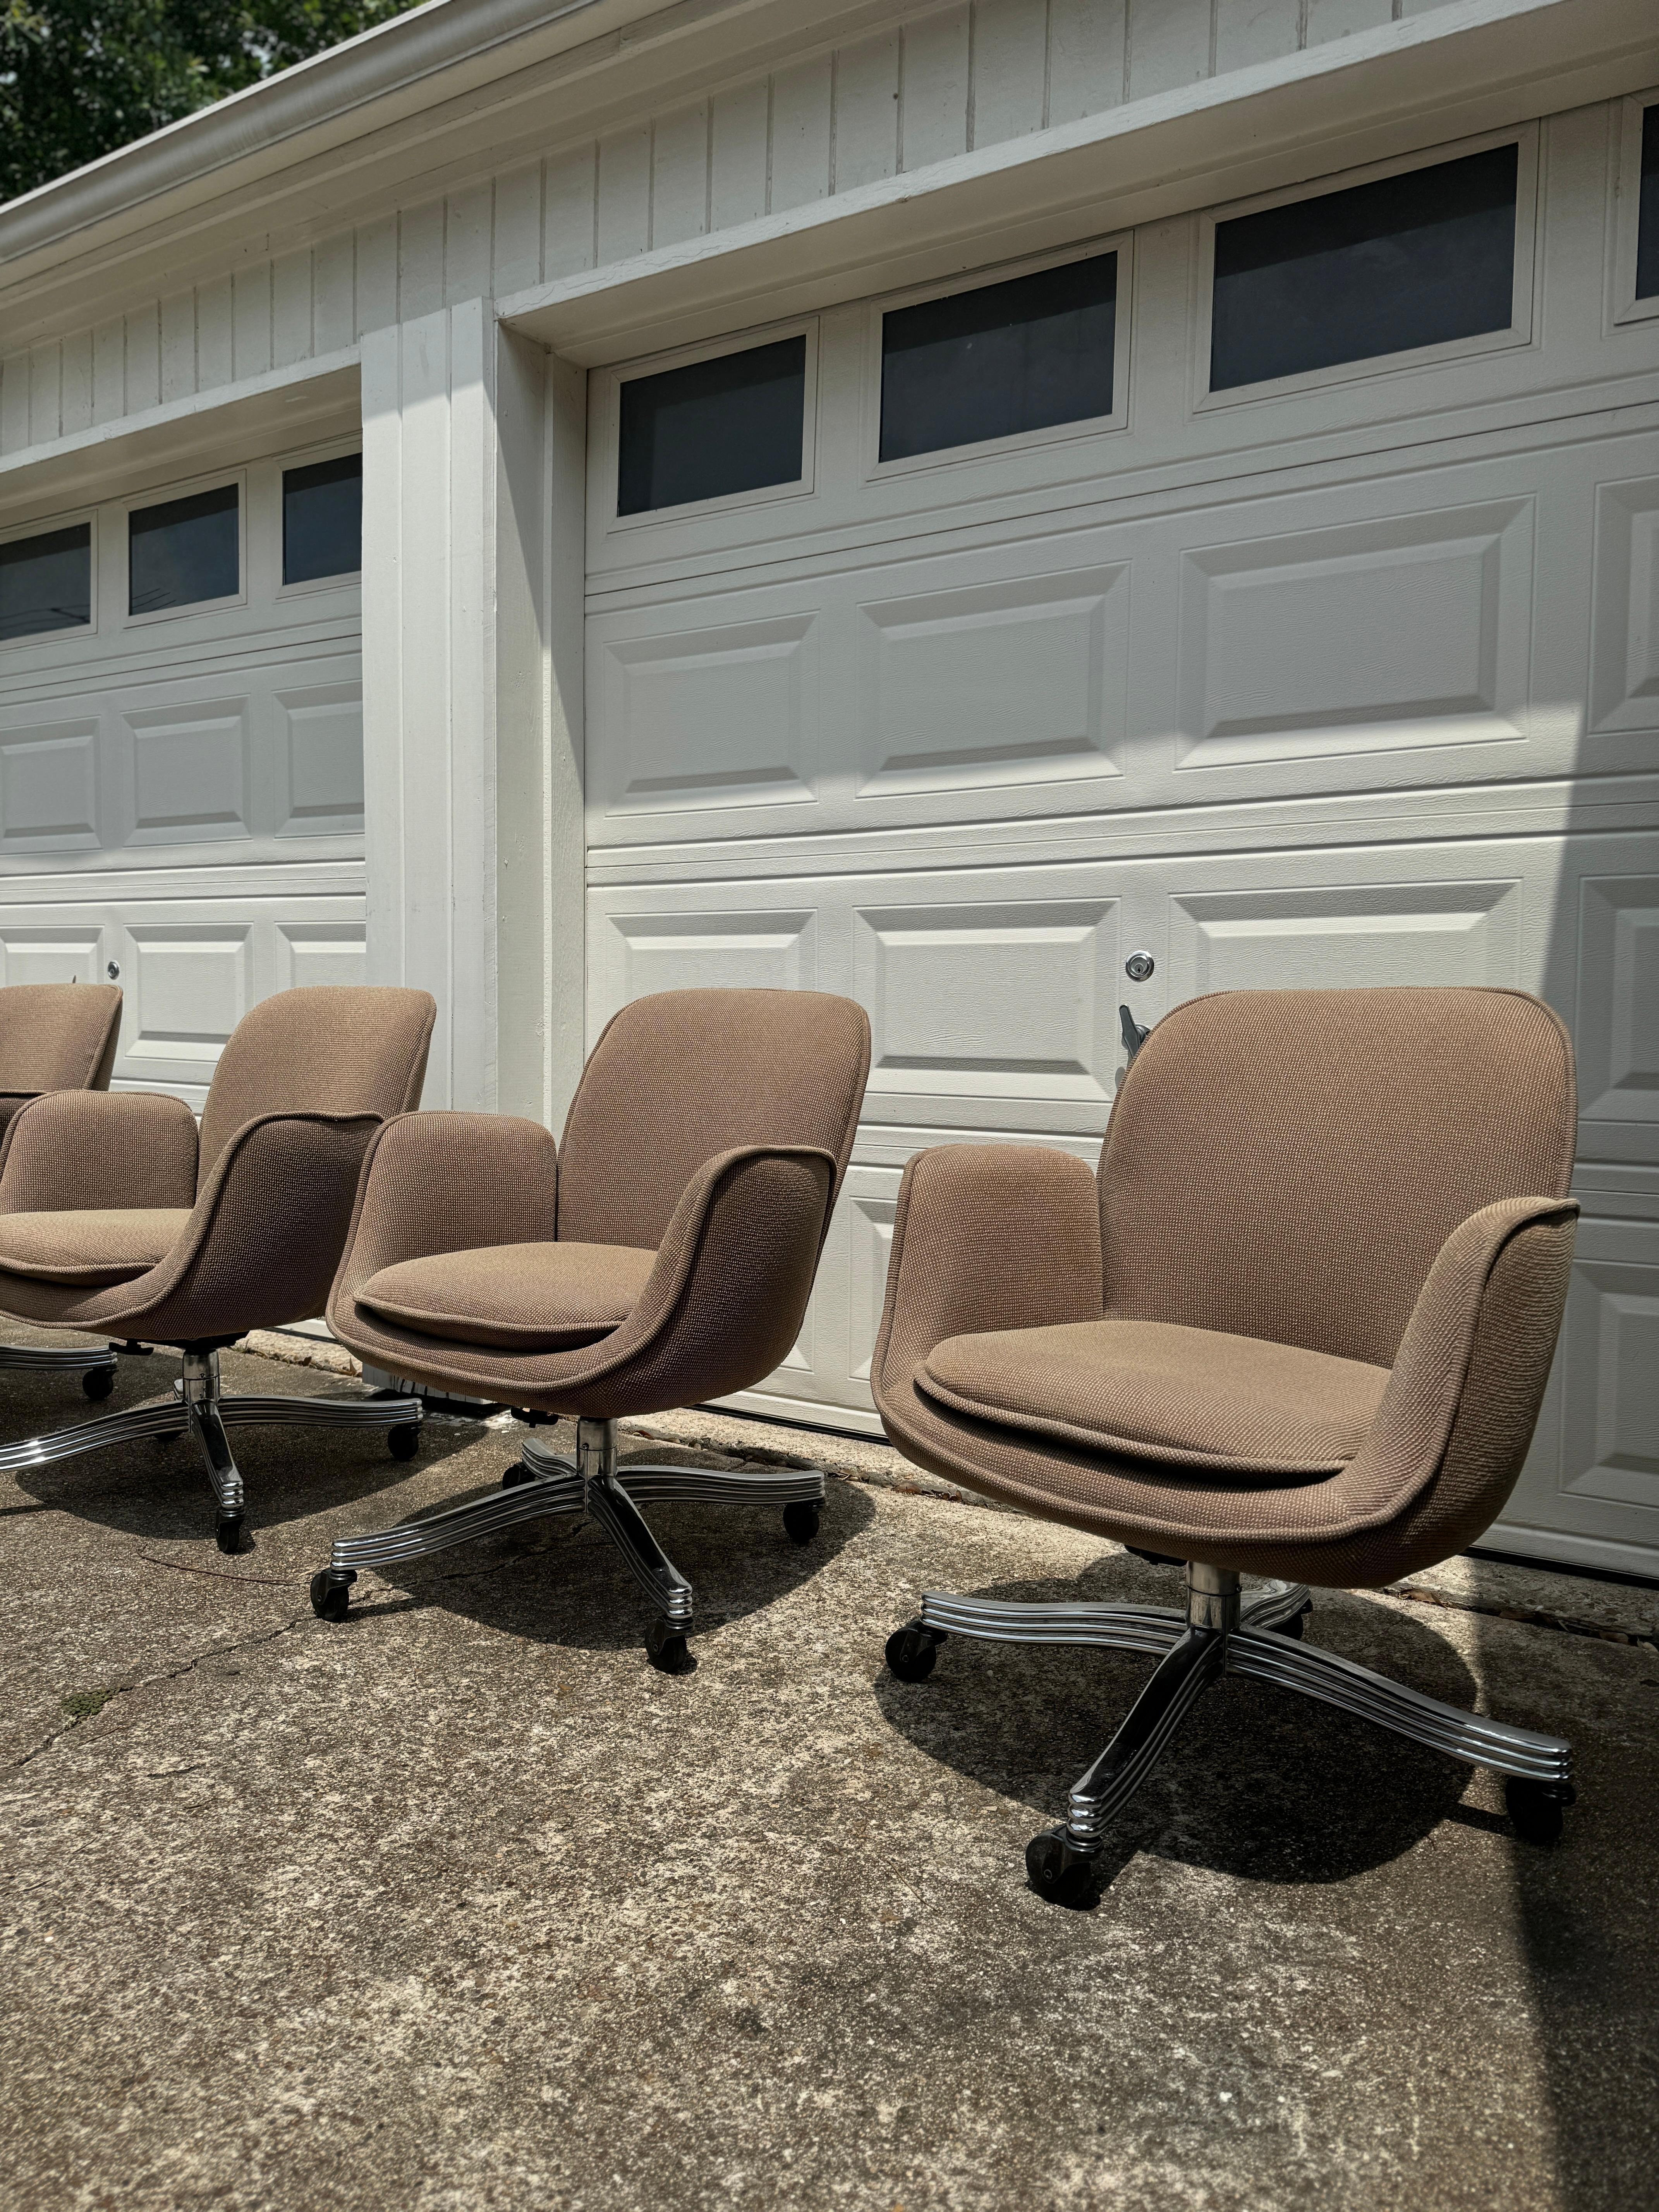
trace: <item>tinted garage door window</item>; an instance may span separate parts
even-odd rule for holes
[[[1112,410],[1117,263],[1115,252],[888,312],[883,319],[880,459],[885,461],[1110,415]]]
[[[799,336],[629,380],[621,386],[617,513],[626,515],[797,483],[803,475],[805,337]]]
[[[1510,145],[1232,219],[1216,226],[1210,389],[1218,391],[1507,329],[1511,325],[1518,149]]]

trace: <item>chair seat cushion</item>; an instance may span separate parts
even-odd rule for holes
[[[172,1249],[190,1218],[190,1209],[159,1208],[110,1209],[0,1215],[0,1267],[33,1279],[85,1285],[108,1285],[132,1279],[149,1272]]]
[[[455,1251],[397,1263],[371,1276],[356,1291],[356,1303],[371,1312],[428,1335],[519,1352],[568,1350],[595,1342],[623,1322],[637,1302],[658,1255],[650,1250],[619,1246],[549,1241]]]
[[[1267,1341],[1155,1321],[1105,1320],[952,1338],[936,1346],[916,1370],[916,1386],[938,1402],[985,1420],[1095,1450],[1212,1471],[1310,1478],[1334,1474],[1351,1460],[1376,1415],[1389,1373],[1385,1368]]]

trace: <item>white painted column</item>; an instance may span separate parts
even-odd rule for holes
[[[493,493],[493,467],[481,482],[481,434],[488,415],[478,341],[483,303],[472,301],[366,335],[362,350],[364,434],[363,665],[368,976],[374,981],[416,985],[431,991],[439,1006],[424,1097],[429,1106],[486,1106],[495,1102],[492,963],[484,957],[494,908],[493,768],[489,698],[479,694],[486,640],[479,632],[494,581],[485,574],[479,510]]]
[[[364,336],[362,352],[364,467],[363,661],[368,976],[431,990],[439,1009],[423,1103],[528,1114],[558,1128],[582,1060],[581,617],[584,401],[582,375],[496,325],[489,301],[474,298]]]

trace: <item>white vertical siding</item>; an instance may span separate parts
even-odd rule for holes
[[[233,375],[239,380],[264,373],[270,368],[270,289],[269,264],[262,264],[236,270],[233,282]],[[128,319],[128,385],[131,384],[133,342],[132,318]]]
[[[833,58],[826,55],[777,71],[771,81],[770,208],[777,211],[826,198],[831,191],[831,116],[833,95]]]
[[[719,230],[757,219],[767,212],[769,164],[770,85],[762,79],[718,95],[712,100],[709,147],[709,219],[711,229]]]
[[[831,191],[849,191],[896,174],[898,167],[900,37],[896,31],[841,49],[835,57],[833,110]]]
[[[543,274],[548,281],[583,270],[594,265],[598,149],[590,143],[549,161],[546,167],[544,225]]]
[[[900,109],[901,167],[913,170],[967,151],[969,88],[970,71],[970,9],[964,3],[945,9],[906,27],[903,33]]]
[[[652,133],[647,126],[619,132],[600,141],[599,147],[598,256],[600,264],[627,258],[647,250],[650,240]]]
[[[491,294],[498,296],[810,203],[932,163],[1374,27],[1445,0],[949,0],[877,34],[814,52],[672,110],[385,217],[142,306],[85,332],[0,358],[0,455],[349,346],[362,335]]]
[[[653,216],[651,243],[659,247],[703,234],[708,230],[709,115],[706,103],[659,118],[653,127],[650,197]]]
[[[1041,130],[1045,123],[1048,70],[1046,0],[976,0],[972,11],[972,143],[977,147],[1006,141]]]

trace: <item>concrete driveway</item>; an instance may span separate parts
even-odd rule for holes
[[[1310,1636],[1444,1696],[1574,1737],[1582,1801],[1553,1854],[1511,1838],[1495,1781],[1235,1678],[1211,1692],[1121,1826],[1099,1908],[1059,1911],[1025,1887],[1021,1851],[1126,1707],[1149,1661],[952,1643],[925,1686],[888,1678],[882,1640],[922,1585],[1028,1595],[1172,1594],[1175,1578],[1073,1534],[943,1498],[836,1480],[820,1542],[799,1550],[772,1513],[665,1507],[653,1518],[700,1595],[696,1672],[665,1679],[643,1658],[644,1604],[598,1531],[559,1523],[362,1583],[345,1626],[315,1622],[305,1587],[333,1536],[491,1486],[514,1454],[508,1437],[435,1423],[410,1468],[367,1435],[240,1431],[253,1548],[223,1559],[187,1446],[140,1445],[0,1481],[3,1629],[0,2203],[12,2208],[321,2208],[1007,2207],[1477,2207],[1626,2212],[1658,2203],[1659,1650],[1446,1607],[1340,1593],[1319,1599]],[[3,1378],[7,1437],[82,1417],[78,1390],[19,1375]],[[227,1354],[227,1389],[352,1390],[351,1382]],[[125,1362],[116,1405],[167,1386],[173,1362]],[[1607,1592],[1539,1577],[1583,1612]]]

